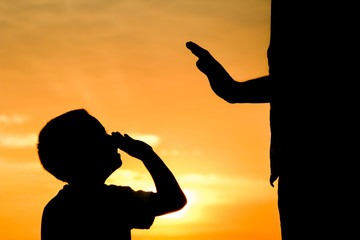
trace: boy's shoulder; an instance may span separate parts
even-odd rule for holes
[[[105,185],[101,188],[76,188],[66,184],[58,193],[57,195],[50,200],[44,209],[44,213],[48,213],[52,215],[67,215],[74,212],[84,213],[90,210],[100,209],[101,211],[110,212],[120,212],[124,213],[133,211],[137,209],[151,208],[152,192],[138,191],[134,191],[131,187],[125,186]]]
[[[75,227],[78,223],[79,218],[83,226],[91,225],[95,223],[100,226],[105,219],[111,219],[115,216],[118,216],[114,222],[119,226],[125,226],[126,229],[136,228],[147,229],[152,225],[155,217],[153,211],[152,196],[152,192],[138,191],[134,191],[131,187],[125,186],[105,185],[101,187],[91,187],[77,188],[66,184],[64,187],[46,206],[43,213],[43,221],[49,223],[54,223],[59,226],[64,223]],[[119,227],[114,226],[114,230]]]
[[[143,202],[148,201],[153,192],[146,191],[140,190],[136,191],[131,188],[132,187],[127,186],[107,185],[106,185],[105,189],[111,197],[114,197],[114,199],[118,198],[127,199],[130,201],[138,201]]]
[[[104,185],[100,187],[99,186],[95,187],[90,186],[80,187],[76,187],[69,185],[65,185],[58,193],[47,205],[48,208],[52,205],[65,204],[90,204],[93,202],[107,202],[109,203],[115,201],[124,203],[133,201],[142,202],[148,201],[153,192],[141,191],[143,190],[135,191],[130,186],[108,185]]]

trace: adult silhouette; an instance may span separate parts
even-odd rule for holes
[[[348,231],[343,223],[350,219],[339,209],[344,209],[343,192],[335,191],[342,167],[338,160],[345,157],[344,152],[349,151],[344,146],[345,139],[339,136],[346,127],[343,121],[345,109],[334,106],[344,100],[341,94],[342,86],[337,83],[347,75],[354,77],[349,70],[348,48],[352,46],[350,41],[343,34],[347,32],[342,16],[334,13],[341,11],[338,4],[319,1],[302,1],[272,0],[271,9],[271,33],[268,51],[269,75],[241,82],[235,81],[207,50],[190,41],[185,45],[198,57],[197,66],[208,78],[212,91],[229,103],[270,103],[270,118],[271,136],[270,159],[271,171],[270,180],[271,186],[278,177],[278,203],[280,216],[282,239],[331,239],[335,236],[342,236]]]

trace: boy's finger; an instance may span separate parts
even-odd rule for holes
[[[118,132],[112,132],[112,136],[120,138],[124,138],[124,136]]]
[[[121,149],[124,147],[125,139],[125,137],[121,134],[118,132],[112,132],[112,134],[113,140],[117,147]]]
[[[126,137],[124,138],[132,139],[132,140],[134,139],[127,134],[123,135]]]
[[[208,51],[196,44],[192,42],[187,42],[186,45],[187,48],[196,56],[200,58],[201,57],[209,56],[210,55]]]

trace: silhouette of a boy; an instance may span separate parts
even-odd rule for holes
[[[53,119],[44,126],[39,135],[38,152],[40,160],[44,168],[58,179],[68,183],[45,207],[42,219],[41,240],[68,239],[131,239],[130,230],[134,228],[145,229],[150,228],[156,216],[179,210],[186,204],[186,198],[171,172],[150,146],[141,141],[135,140],[127,135],[124,136],[117,132],[109,136],[98,120],[83,109],[68,112]],[[104,185],[105,180],[122,164],[118,148],[143,162],[153,179],[156,186],[157,192],[134,191],[129,187],[110,185]]]

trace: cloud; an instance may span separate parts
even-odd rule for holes
[[[30,120],[28,116],[18,115],[10,115],[0,114],[0,123],[7,124],[22,124]]]
[[[149,174],[143,173],[139,173],[141,172],[125,169],[120,169],[113,174],[107,179],[106,183],[109,184],[128,186],[129,186],[135,190],[155,191],[154,183],[153,182]]]
[[[140,140],[148,144],[153,147],[157,146],[160,142],[160,137],[156,135],[150,134],[145,134],[147,135],[141,134],[133,133],[128,135],[137,140]]]
[[[24,148],[33,147],[36,145],[37,141],[37,136],[36,134],[28,133],[21,134],[19,133],[17,134],[0,132],[0,145],[1,147],[12,148]],[[23,115],[14,114],[10,115],[6,114],[0,114],[0,125],[21,125],[29,121],[30,117]]]
[[[182,149],[181,150],[177,149],[161,149],[159,153],[163,156],[178,156],[182,155],[191,156],[197,156],[195,157],[202,156],[204,151],[196,149],[192,150],[188,150]]]
[[[14,134],[0,133],[0,145],[1,147],[12,148],[22,148],[35,147],[37,142],[37,135],[35,134]]]

